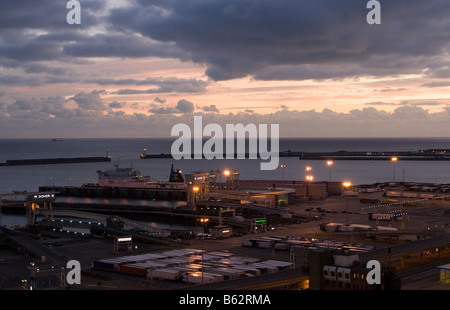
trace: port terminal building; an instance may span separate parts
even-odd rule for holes
[[[341,182],[315,182],[288,180],[244,180],[240,179],[239,172],[234,170],[229,172],[226,178],[222,177],[217,171],[204,172],[200,171],[185,175],[185,179],[188,186],[188,195],[192,203],[194,194],[229,193],[244,193],[255,198],[263,198],[269,201],[269,207],[275,207],[282,206],[290,203],[291,199],[296,198],[300,198],[312,200],[323,200],[329,195],[342,195],[344,188]]]

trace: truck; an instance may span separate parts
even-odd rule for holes
[[[372,227],[369,225],[351,224],[349,225],[340,225],[337,229],[337,231],[342,232],[349,232],[364,231],[368,231],[372,230]]]
[[[390,221],[394,220],[394,216],[395,215],[391,214],[369,213],[369,220],[375,220]]]
[[[344,226],[344,224],[340,223],[329,223],[325,225],[324,226],[323,230],[327,232],[334,232],[338,231],[341,226]]]
[[[398,229],[393,227],[382,226],[378,226],[374,229],[377,231],[390,231],[395,232],[393,231],[398,231]]]
[[[394,220],[399,221],[403,220],[403,215],[399,214],[392,214],[388,213],[384,214],[375,213],[369,213],[369,220],[375,220],[390,221]]]

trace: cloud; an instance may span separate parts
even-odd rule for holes
[[[369,75],[380,76],[395,73],[419,73],[426,69],[438,69],[437,64],[448,63],[445,52],[448,47],[448,33],[450,4],[437,0],[426,1],[412,0],[406,6],[404,1],[396,0],[383,3],[381,26],[369,26],[366,21],[366,2],[356,3],[352,0],[296,1],[286,0],[282,1],[262,0],[257,1],[229,0],[206,1],[198,0],[175,0],[146,6],[137,5],[112,11],[108,19],[117,31],[132,31],[159,42],[172,42],[185,52],[185,56],[198,63],[207,64],[206,74],[213,80],[224,80],[252,75],[259,79],[322,79]]]
[[[176,109],[182,112],[183,113],[193,113],[194,111],[194,104],[191,102],[184,99],[180,100],[179,100],[177,104]]]
[[[125,102],[121,102],[113,101],[115,102],[111,102],[108,106],[109,108],[118,109],[122,108],[126,106],[126,103]]]
[[[154,103],[150,104],[151,108],[147,111],[154,114],[190,114],[194,112],[194,104],[191,102],[184,99],[178,101],[176,106],[174,107],[170,107],[158,106],[158,105]]]
[[[9,2],[4,4],[0,13],[1,42],[0,47],[0,65],[19,66],[28,72],[70,75],[62,66],[44,67],[39,61],[73,62],[89,60],[94,57],[129,59],[147,57],[158,57],[193,62],[207,67],[204,73],[213,80],[225,80],[248,76],[263,80],[339,79],[358,76],[383,76],[395,74],[425,74],[430,77],[450,77],[450,65],[446,52],[449,47],[449,25],[450,3],[434,0],[427,1],[411,0],[406,6],[404,1],[394,0],[382,4],[382,25],[369,26],[366,21],[366,2],[356,3],[352,0],[325,0],[321,1],[301,0],[217,0],[213,1],[193,0],[154,1],[150,2],[134,0],[121,7],[107,10],[107,1],[85,0],[82,4],[82,23],[79,28],[67,25],[65,18],[68,11],[64,2],[23,0],[18,3]],[[91,82],[105,85],[144,84],[149,81],[100,79],[93,78]],[[202,91],[204,86],[198,85],[196,91]],[[128,94],[132,90],[122,90]]]
[[[165,78],[149,78],[144,80],[126,79],[115,80],[111,79],[90,79],[85,81],[89,83],[102,85],[154,85],[154,88],[144,90],[138,89],[121,89],[115,92],[115,94],[122,95],[148,94],[165,93],[202,93],[206,91],[207,82],[202,80],[194,79]]]
[[[101,111],[106,109],[106,107],[102,100],[100,95],[106,92],[103,90],[99,91],[95,90],[90,93],[87,93],[81,92],[70,98],[68,99],[75,101],[80,109],[83,110],[88,110]]]
[[[438,106],[448,104],[449,100],[445,99],[443,100],[402,100],[394,102],[381,102],[383,101],[365,103],[365,105],[372,106]]]
[[[201,109],[206,112],[212,112],[217,113],[221,112],[219,110],[216,106],[217,105],[209,105],[211,106],[206,106]]]
[[[175,114],[180,112],[180,111],[173,107],[160,107],[154,106],[147,111],[154,114]]]
[[[97,90],[87,93],[82,92],[72,97],[52,96],[41,98],[20,99],[13,102],[0,104],[0,137],[51,137],[57,132],[66,137],[78,137],[82,136],[97,137],[136,137],[137,132],[144,137],[169,137],[172,126],[179,123],[184,123],[192,126],[194,111],[194,103],[184,99],[171,106],[154,103],[150,104],[151,114],[131,113],[113,109],[123,104],[115,101],[105,104],[102,90]],[[203,111],[196,114],[203,115],[203,124],[216,123],[224,127],[229,123],[256,124],[279,124],[281,137],[376,137],[385,136],[408,137],[443,136],[448,134],[441,128],[447,128],[450,121],[450,107],[444,107],[438,112],[431,112],[417,105],[398,106],[393,112],[388,112],[372,107],[352,110],[346,113],[335,111],[331,109],[300,111],[293,109],[280,109],[268,114],[259,114],[246,108],[245,112],[222,114]],[[79,102],[81,107],[73,106],[74,98]]]
[[[165,103],[166,101],[166,99],[162,99],[158,97],[157,96],[154,100],[154,102],[159,103]]]
[[[450,81],[433,81],[426,83],[422,84],[422,86],[427,87],[432,87],[430,88],[439,87],[446,87],[450,86]]]

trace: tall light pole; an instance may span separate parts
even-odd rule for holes
[[[345,195],[345,191],[344,190],[344,194],[346,198],[346,225],[348,228],[348,197],[349,196]],[[343,181],[343,185],[346,191],[347,190],[348,190],[351,185],[351,182],[345,181],[344,183]]]
[[[392,163],[393,161],[393,181],[395,184],[395,174],[396,172],[395,165],[398,160],[398,158],[397,157],[392,157],[394,158],[391,158]]]
[[[329,168],[329,182],[331,182],[331,166],[333,165],[333,161],[329,160],[328,159],[327,164]]]
[[[197,201],[196,197],[198,192],[199,192],[200,188],[198,186],[194,186],[192,189],[193,193],[193,207],[196,212],[196,199]]]
[[[306,178],[307,181],[311,181],[313,180],[313,176],[311,175],[310,174],[310,173],[312,169],[312,167],[311,166],[307,166],[305,169],[307,173]]]
[[[312,182],[314,178],[310,173],[312,169],[312,167],[308,166],[305,169],[307,173],[306,178],[306,179],[308,182]],[[310,192],[309,185],[307,185],[306,190],[307,188],[307,192],[306,194],[309,199],[311,205],[312,196],[310,196]]]

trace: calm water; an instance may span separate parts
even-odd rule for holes
[[[133,166],[145,175],[150,175],[153,180],[168,179],[171,165],[185,173],[222,169],[235,169],[239,171],[241,179],[282,179],[305,180],[305,166],[312,166],[312,173],[316,181],[325,181],[329,179],[330,170],[324,161],[307,161],[296,158],[280,158],[280,163],[286,167],[271,171],[260,171],[260,160],[209,160],[139,159],[140,153],[146,148],[148,153],[169,153],[173,139],[65,139],[60,142],[54,142],[50,139],[20,139],[8,140],[2,139],[0,143],[0,162],[15,159],[98,156],[111,155],[112,163],[96,163],[49,165],[0,167],[0,193],[6,193],[16,190],[37,191],[40,185],[80,185],[97,180],[96,169],[111,169],[116,162],[122,167]],[[280,139],[280,151],[337,151],[341,150],[352,151],[415,151],[419,149],[438,148],[450,148],[450,138],[412,139],[391,139],[383,138],[361,139]],[[353,184],[366,184],[393,180],[394,166],[392,162],[386,161],[335,161],[331,169],[331,180],[336,181],[350,180]],[[396,181],[404,181],[450,183],[450,162],[399,161],[395,165]]]

